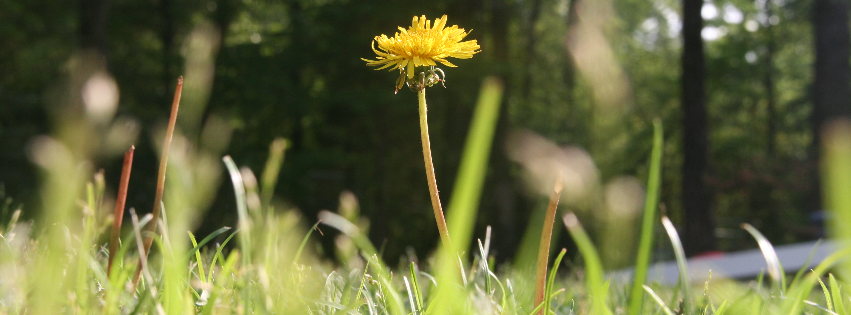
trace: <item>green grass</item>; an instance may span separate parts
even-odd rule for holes
[[[318,222],[275,203],[273,194],[287,143],[279,138],[270,147],[269,159],[259,181],[250,169],[237,167],[238,161],[201,150],[196,150],[177,134],[168,171],[162,217],[153,222],[151,215],[138,216],[136,211],[130,211],[130,228],[122,232],[111,272],[107,271],[110,226],[113,220],[102,174],[89,171],[72,148],[65,148],[61,137],[40,140],[35,150],[51,153],[38,161],[44,172],[43,196],[46,208],[34,222],[18,220],[23,209],[6,200],[0,212],[9,219],[0,223],[0,314],[484,314],[848,314],[847,259],[851,254],[851,247],[843,247],[811,270],[802,270],[788,283],[769,241],[750,225],[743,227],[757,240],[765,256],[771,281],[763,285],[762,276],[750,282],[711,278],[700,284],[691,283],[686,276],[674,287],[660,286],[647,277],[656,226],[663,225],[669,239],[654,241],[673,248],[682,274],[687,274],[685,260],[676,229],[669,219],[657,215],[663,142],[661,123],[655,121],[646,203],[638,245],[636,278],[624,284],[608,280],[593,239],[572,212],[562,220],[580,252],[571,255],[562,249],[550,267],[543,290],[544,301],[535,304],[533,297],[536,288],[535,271],[503,267],[495,271],[489,249],[491,231],[476,241],[473,230],[502,93],[501,84],[492,80],[484,82],[448,209],[452,248],[441,248],[433,258],[406,262],[400,270],[387,264],[366,236],[351,197],[341,198],[341,212],[322,211]],[[836,128],[829,136],[825,147],[827,202],[837,215],[832,234],[836,239],[847,239],[851,234],[844,227],[851,217],[851,201],[844,192],[851,186],[851,128]],[[190,232],[220,178],[208,173],[213,165],[231,180],[239,222],[237,228],[223,227],[202,238]],[[339,230],[352,247],[339,261],[329,261],[311,250],[320,226]],[[141,281],[134,291],[131,282],[140,265],[141,241],[148,236],[154,237],[152,254],[141,268]],[[155,234],[147,232],[147,224],[156,224]],[[563,258],[574,267],[566,273]]]

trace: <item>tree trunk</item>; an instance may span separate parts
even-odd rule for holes
[[[767,115],[767,128],[766,132],[767,150],[767,159],[774,159],[776,152],[776,99],[774,91],[774,87],[773,76],[774,76],[773,65],[774,54],[776,49],[776,41],[772,24],[769,22],[765,29],[767,37],[766,48],[766,54],[764,59],[765,69],[763,82],[765,90],[767,105],[766,111]],[[773,15],[772,1],[765,1],[765,6],[764,11],[769,18]]]
[[[682,184],[682,202],[684,213],[684,221],[683,240],[686,253],[690,256],[715,249],[714,225],[711,210],[711,197],[707,189],[705,181],[708,169],[708,140],[706,102],[704,83],[705,71],[703,45],[701,34],[703,23],[701,15],[703,0],[683,0],[683,46],[681,83],[682,87],[683,157]]]
[[[849,88],[851,84],[851,67],[849,63],[850,50],[849,37],[848,14],[849,6],[846,1],[838,0],[816,0],[814,10],[815,48],[816,52],[815,67],[815,80],[813,90],[814,105],[811,118],[813,137],[810,151],[813,164],[818,166],[820,156],[819,151],[822,135],[822,128],[832,120],[851,117],[851,92]],[[822,206],[821,199],[820,178],[817,167],[814,172],[813,188],[807,201],[808,210],[813,211],[821,210]]]

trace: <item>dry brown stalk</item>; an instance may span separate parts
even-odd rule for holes
[[[536,306],[544,302],[547,271],[547,267],[553,227],[555,217],[561,192],[563,187],[561,177],[559,175],[552,191],[550,198],[543,226],[541,240],[539,247],[535,287],[534,304]],[[545,314],[546,310],[542,307],[538,314]]]
[[[147,233],[144,243],[144,253],[140,259],[140,263],[133,280],[133,284],[134,292],[139,281],[141,273],[141,260],[146,260],[153,242],[153,236],[156,232],[156,228],[162,211],[162,203],[169,152],[170,147],[175,127],[183,85],[183,78],[181,75],[178,80],[172,105],[171,112],[163,144],[158,174],[156,191],[152,215],[152,219],[148,225]]]
[[[108,270],[107,274],[111,274],[113,263],[118,250],[118,246],[120,237],[120,233],[123,217],[129,183],[129,179],[132,168],[132,164],[135,148],[132,144],[131,146],[124,156],[123,166],[120,180],[118,193],[116,197],[116,202],[114,212],[114,218],[110,238],[109,253]]]

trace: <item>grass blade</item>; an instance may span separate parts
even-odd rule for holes
[[[815,307],[825,312],[826,313],[834,315],[838,315],[838,314],[829,309],[822,306],[814,302],[807,300],[805,300],[804,303],[811,306]]]
[[[545,294],[546,297],[550,297],[553,295],[553,288],[555,280],[557,276],[557,271],[565,254],[566,254],[566,249],[562,249],[554,262],[553,267],[550,273],[549,278],[546,285]],[[548,315],[551,310],[551,305],[552,301],[551,298],[547,298],[544,302],[544,313]]]
[[[363,275],[361,277],[361,281],[359,287],[359,289],[356,295],[355,301],[356,301],[360,300],[362,292],[364,290],[369,268],[370,260],[371,259],[366,259],[366,263],[363,271]],[[365,297],[368,298],[368,295]]]
[[[642,286],[646,282],[651,254],[657,213],[661,176],[662,153],[664,145],[664,138],[661,120],[657,118],[653,122],[654,129],[653,146],[650,159],[650,164],[648,174],[648,180],[642,224],[634,272],[633,282],[628,304],[628,314],[632,315],[636,315],[640,314],[643,303],[643,290]]]
[[[545,305],[543,304],[545,303],[540,303],[542,304],[537,305],[529,315],[533,315],[541,311]],[[565,292],[565,289],[560,289],[551,295],[547,297],[547,300],[550,300],[561,294]],[[549,313],[554,313],[550,311]]]
[[[752,235],[757,241],[761,251],[767,263],[769,276],[772,278],[774,286],[780,289],[781,294],[783,294],[783,288],[785,288],[785,273],[782,269],[778,258],[773,246],[765,236],[755,228],[748,223],[744,223],[741,227]]]
[[[690,290],[690,280],[687,265],[687,261],[681,241],[673,224],[667,216],[662,216],[662,223],[671,241],[672,245],[674,251],[679,272],[679,278],[683,296],[682,300],[683,302],[683,308],[682,312],[689,313],[690,300],[692,296]]]
[[[193,243],[193,247],[187,255],[187,259],[200,250],[204,246],[216,237],[230,230],[230,227],[222,227],[211,233],[206,237],[199,242],[197,244]],[[191,236],[194,238],[194,235]]]
[[[238,230],[232,233],[219,245],[213,258],[210,265],[211,266],[207,279],[213,279],[213,269],[212,267],[215,266],[217,259],[222,260],[220,261],[225,261],[224,257],[222,255],[222,251],[229,242],[238,232]]]
[[[457,293],[458,287],[451,284],[459,281],[457,276],[464,268],[457,263],[457,253],[467,252],[472,239],[472,234],[485,177],[494,134],[502,97],[503,87],[502,82],[495,78],[489,78],[484,80],[465,144],[460,167],[457,175],[451,200],[448,209],[450,209],[448,221],[452,241],[451,248],[443,248],[438,251],[436,273],[439,282],[446,284],[440,286],[430,302],[428,311],[433,311],[439,314],[449,313],[456,305],[463,305],[454,303],[463,295]]]
[[[424,306],[422,294],[418,281],[417,277],[416,266],[414,262],[411,262],[409,266],[409,271],[413,288],[413,291],[415,299],[415,304],[412,304],[412,308],[414,308],[414,314],[418,314],[424,310]]]
[[[477,241],[479,247],[480,257],[482,257],[479,264],[480,267],[486,275],[485,280],[485,288],[486,292],[490,295],[492,292],[492,285],[491,280],[489,275],[490,271],[490,267],[487,259],[488,255],[487,251],[483,245],[480,238]],[[488,225],[488,230],[490,227]]]
[[[613,313],[606,307],[607,286],[604,282],[603,268],[597,251],[592,242],[574,214],[570,212],[563,217],[563,221],[584,259],[585,263],[586,289],[590,293],[591,303],[591,314],[602,314],[609,315]]]
[[[828,310],[832,311],[834,310],[830,292],[827,288],[823,281],[822,281],[820,277],[817,279],[823,291]]]
[[[245,267],[251,264],[251,238],[250,240],[251,223],[248,215],[245,190],[241,173],[230,156],[226,156],[222,159],[228,170],[232,183],[235,195],[237,208],[238,220],[238,226],[240,231],[239,235],[240,247],[243,251],[242,258],[242,262]]]
[[[728,301],[726,300],[718,307],[717,311],[714,312],[713,315],[723,315],[727,310],[728,305]]]
[[[298,248],[294,257],[293,263],[297,264],[301,256],[309,238],[313,232],[314,231],[316,230],[318,226],[321,222],[321,220],[315,223],[307,233],[303,239],[302,240]]]
[[[198,268],[198,274],[200,279],[202,283],[206,283],[205,277],[205,273],[204,271],[202,258],[200,252],[201,251],[195,250],[191,251],[194,252]],[[198,248],[199,246],[193,234],[189,231],[187,231],[188,234],[190,238],[191,242],[195,248]]]
[[[222,159],[225,164],[230,176],[236,199],[238,219],[238,225],[240,232],[238,237],[239,245],[243,252],[241,262],[243,266],[250,266],[252,253],[251,250],[251,222],[248,214],[246,198],[246,191],[241,173],[236,165],[230,156],[226,155]],[[251,302],[251,290],[243,289],[243,312],[248,315]]]
[[[833,274],[829,274],[830,290],[834,304],[834,308],[837,313],[842,315],[846,315],[847,313],[845,309],[844,304],[841,293],[841,288],[837,282]]]
[[[675,315],[672,311],[664,302],[650,287],[646,285],[642,285],[643,289],[658,303],[666,315]]]
[[[414,292],[411,287],[408,277],[404,276],[403,277],[403,283],[404,281],[406,291],[408,295],[409,304],[411,308],[413,314],[418,314],[418,310],[417,305],[415,301]]]
[[[448,208],[452,210],[449,216],[449,222],[454,244],[455,253],[466,252],[469,245],[479,202],[480,194],[484,181],[491,147],[502,96],[502,83],[494,78],[488,78],[483,83],[479,99],[473,117],[463,152],[461,164],[456,179],[451,201]]]

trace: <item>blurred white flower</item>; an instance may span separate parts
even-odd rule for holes
[[[562,202],[574,202],[585,197],[599,185],[599,172],[590,155],[584,150],[578,147],[572,146],[561,147],[539,135],[527,130],[521,130],[511,134],[507,142],[507,149],[509,158],[523,165],[528,173],[531,185],[536,192],[546,196],[551,192],[560,173],[563,185],[562,196]]]

